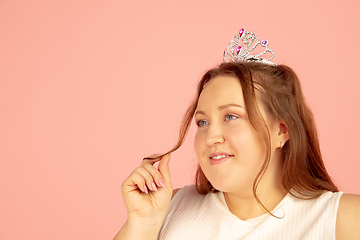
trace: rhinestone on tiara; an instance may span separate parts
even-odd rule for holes
[[[256,61],[276,65],[276,64],[269,61],[274,57],[274,52],[268,48],[268,41],[266,40],[260,41],[258,37],[255,36],[253,32],[246,32],[246,28],[241,28],[238,34],[232,37],[232,38],[225,51],[224,50],[223,60],[224,62],[247,61]],[[265,58],[264,54],[270,55],[269,57]]]

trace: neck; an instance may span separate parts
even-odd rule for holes
[[[265,209],[264,210],[256,199],[253,194],[249,194],[245,195],[243,194],[239,194],[236,192],[226,192],[224,194],[225,200],[231,213],[238,217],[239,219],[244,220],[255,218],[262,215],[267,213]],[[268,211],[272,211],[281,201],[287,193],[285,189],[279,186],[271,188],[272,187],[263,187],[259,186],[256,195],[263,205]]]

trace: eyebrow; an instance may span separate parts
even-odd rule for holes
[[[217,108],[220,110],[222,110],[226,108],[233,107],[238,107],[244,109],[244,107],[240,105],[232,103],[227,104],[223,105],[222,105]],[[205,116],[205,112],[200,110],[201,111],[197,111],[196,110],[195,115],[198,114],[204,114]]]

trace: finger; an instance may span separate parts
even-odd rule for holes
[[[161,158],[163,154],[153,154],[149,156],[145,158],[144,158],[141,164],[141,166],[144,166],[146,164],[150,164],[152,165],[161,160]]]
[[[134,172],[123,182],[122,187],[122,188],[125,194],[126,193],[133,191],[137,189],[141,189],[139,190],[145,193],[148,193],[148,188],[147,190],[145,179],[138,173]]]
[[[171,179],[169,169],[169,163],[171,156],[171,154],[166,154],[168,155],[163,156],[159,164],[158,168],[161,175],[163,176],[166,187],[171,187],[172,189]]]
[[[165,187],[165,183],[162,175],[159,171],[159,170],[154,167],[154,166],[150,164],[147,164],[142,167],[149,172],[153,178],[155,183],[158,187]]]
[[[137,173],[142,176],[145,181],[147,188],[153,191],[157,191],[157,186],[156,188],[155,180],[149,171],[148,171],[143,167],[139,167],[133,171],[135,172],[133,173]]]

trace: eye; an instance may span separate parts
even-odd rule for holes
[[[229,120],[233,120],[239,117],[231,114],[226,114],[225,116],[225,120],[228,121]]]
[[[203,120],[198,120],[200,121],[196,121],[198,122],[196,123],[198,127],[200,127],[204,126],[208,124],[207,122]]]

